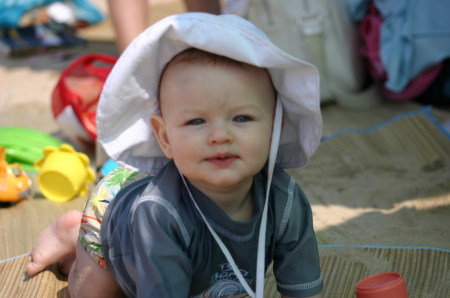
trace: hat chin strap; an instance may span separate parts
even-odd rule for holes
[[[265,262],[265,245],[267,221],[268,203],[271,183],[281,134],[282,122],[282,105],[280,99],[277,99],[275,116],[274,121],[269,155],[268,172],[268,176],[266,190],[266,197],[263,210],[259,233],[258,243],[257,260],[256,285],[256,294],[251,288],[242,275],[230,253],[218,235],[210,225],[194,199],[184,177],[180,172],[180,174],[195,207],[199,213],[224,254],[240,282],[250,296],[254,298],[263,298],[264,294]]]

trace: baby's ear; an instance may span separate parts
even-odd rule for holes
[[[156,114],[151,117],[150,122],[153,132],[162,150],[167,158],[172,159],[173,157],[170,144],[168,138],[164,120],[161,115]]]

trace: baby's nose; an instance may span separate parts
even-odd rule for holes
[[[212,125],[209,137],[209,143],[212,144],[217,144],[228,143],[232,142],[233,139],[232,134],[228,126],[224,124],[218,124],[213,126]]]

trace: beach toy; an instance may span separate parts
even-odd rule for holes
[[[106,176],[111,172],[118,167],[119,167],[119,165],[111,159],[108,159],[99,170],[99,175],[101,175],[101,177],[105,177]]]
[[[33,172],[37,173],[37,169],[33,166],[35,162],[43,157],[42,151],[44,147],[49,146],[58,147],[64,142],[52,136],[37,130],[27,128],[13,127],[2,127],[0,130],[0,146],[5,147],[6,158],[6,162],[11,163],[19,163],[24,171],[29,172],[27,173]]]
[[[374,275],[366,278],[359,281],[356,285],[355,292],[357,298],[409,298],[404,279],[399,273],[391,272]]]
[[[73,147],[67,144],[62,144],[59,148],[51,147],[44,148],[43,153],[44,157],[34,164],[39,171],[38,178],[38,182],[41,193],[50,200],[58,202],[64,202],[73,198],[79,194],[83,196],[87,194],[88,190],[88,183],[93,182],[95,178],[93,170],[89,168],[89,157],[83,153],[76,152]]]
[[[105,54],[94,54],[96,53],[82,56],[69,65],[61,74],[52,94],[52,106],[54,117],[67,137],[73,141],[83,145],[93,145],[97,137],[95,120],[97,104],[105,81],[116,61],[117,57]]]
[[[10,164],[6,162],[6,151],[4,147],[0,147],[0,203],[7,203],[19,201],[31,195],[31,181],[18,163],[14,163]]]

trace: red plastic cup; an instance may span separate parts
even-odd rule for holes
[[[383,273],[375,275],[365,278],[361,280],[356,284],[355,292],[357,298],[409,298],[405,282],[402,276],[398,273],[392,272],[387,273]]]

